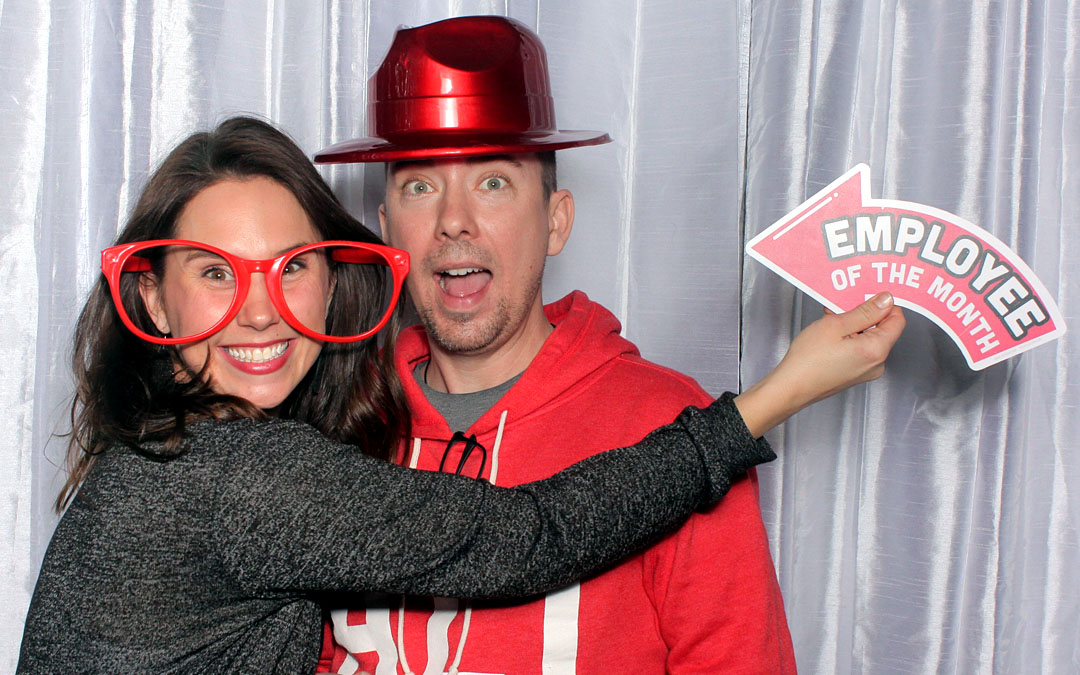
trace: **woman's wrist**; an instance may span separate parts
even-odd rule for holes
[[[759,438],[803,407],[797,403],[797,393],[776,378],[775,373],[771,373],[744,392],[735,397],[734,402],[750,432],[755,438]]]

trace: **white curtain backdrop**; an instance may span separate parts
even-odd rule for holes
[[[1040,276],[1073,328],[1063,339],[980,373],[968,371],[958,351],[934,325],[913,315],[884,380],[804,412],[770,436],[782,459],[761,470],[763,504],[800,669],[812,673],[1080,672],[1080,486],[1080,380],[1070,366],[1080,355],[1080,232],[1080,4],[1075,0],[821,2],[776,0],[357,0],[350,2],[295,0],[0,0],[0,264],[7,286],[0,295],[0,420],[8,431],[0,459],[0,669],[14,670],[23,618],[40,560],[56,520],[52,511],[63,450],[72,380],[67,365],[73,320],[98,272],[99,250],[111,242],[153,166],[184,136],[238,113],[254,113],[276,122],[308,152],[365,133],[366,78],[380,61],[396,28],[474,12],[509,15],[537,30],[547,47],[560,127],[608,130],[615,143],[559,153],[560,183],[574,191],[579,212],[570,246],[549,264],[544,293],[549,300],[577,287],[612,308],[647,357],[690,373],[713,393],[753,383],[778,359],[795,333],[822,310],[740,253],[743,242],[860,160],[873,166],[874,196],[930,203],[979,224],[1015,249]],[[322,170],[349,207],[372,224],[381,192],[382,168],[353,165]]]
[[[800,414],[771,438],[782,448],[780,461],[763,469],[763,499],[799,663],[806,673],[1079,673],[1080,669],[1080,382],[1080,118],[1080,3],[1039,0],[847,2],[752,2],[745,231],[755,234],[860,160],[872,166],[872,195],[931,204],[977,223],[1005,242],[1031,266],[1061,307],[1071,331],[1064,338],[980,372],[969,371],[953,342],[931,322],[913,313],[883,384],[858,388]],[[755,263],[747,263],[743,283],[743,382],[753,382],[767,372],[795,332],[822,309]]]

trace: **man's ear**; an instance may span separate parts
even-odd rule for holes
[[[159,283],[154,275],[147,273],[141,273],[138,280],[138,291],[148,313],[158,331],[167,336],[171,332],[162,301]]]
[[[378,210],[380,226],[380,231],[382,239],[387,245],[391,245],[387,227],[386,208],[385,202],[380,204]]]
[[[557,255],[562,249],[569,237],[573,226],[575,210],[573,196],[569,190],[561,189],[550,194],[548,208],[549,234],[547,256]]]

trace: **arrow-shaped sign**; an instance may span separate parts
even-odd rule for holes
[[[898,304],[927,316],[952,337],[972,369],[979,370],[1061,336],[1065,331],[1063,316],[1041,282],[1018,256],[990,233],[953,214],[923,204],[871,198],[869,166],[859,164],[748,242],[746,252],[829,308],[838,312],[849,310],[877,292],[890,291]]]

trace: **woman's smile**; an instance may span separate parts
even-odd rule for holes
[[[218,348],[224,355],[228,363],[239,370],[252,374],[266,374],[277,371],[284,366],[289,357],[288,351],[293,340],[284,340],[268,344],[260,345],[223,345]]]

